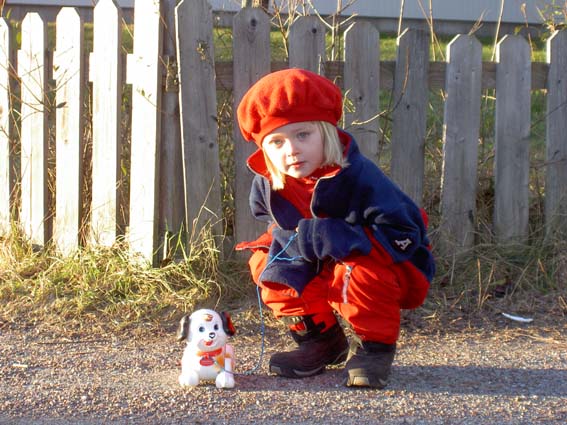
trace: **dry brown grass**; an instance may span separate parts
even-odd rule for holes
[[[247,303],[252,293],[242,265],[228,262],[218,263],[219,255],[211,241],[206,238],[202,243],[194,245],[190,255],[181,262],[172,262],[161,268],[151,268],[132,261],[127,255],[127,250],[120,244],[108,249],[83,249],[71,258],[63,258],[49,248],[37,252],[21,237],[0,238],[0,322],[40,322],[62,326],[99,326],[110,330],[142,326],[162,326],[176,321],[182,314],[199,306],[214,308],[220,305],[227,306]]]

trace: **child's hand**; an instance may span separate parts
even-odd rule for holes
[[[272,243],[269,252],[270,260],[277,261],[289,261],[289,262],[303,259],[303,258],[298,248],[296,239],[297,235],[296,231],[292,230],[287,230],[279,228],[274,228],[272,232]]]
[[[315,261],[310,261],[303,257],[299,251],[297,233],[293,230],[286,230],[277,228],[272,231],[273,240],[270,248],[268,261],[264,269],[260,275],[259,280],[265,285],[279,284],[287,286],[295,290],[299,296],[302,292],[307,284],[320,272],[321,263],[315,259]]]
[[[341,260],[355,250],[366,256],[371,251],[371,243],[366,234],[362,226],[349,224],[345,220],[336,218],[315,218],[313,219],[303,219],[299,221],[297,238],[299,251],[303,257],[311,261],[328,259],[329,257],[335,260]]]

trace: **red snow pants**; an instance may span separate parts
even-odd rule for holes
[[[249,263],[254,282],[261,287],[262,300],[272,310],[277,318],[284,316],[299,316],[330,313],[335,311],[350,324],[353,330],[362,340],[392,344],[398,340],[400,325],[400,312],[402,308],[407,309],[416,308],[422,304],[427,294],[429,283],[425,276],[409,262],[394,263],[389,255],[380,244],[374,242],[370,255],[351,255],[340,262],[327,262],[321,273],[308,283],[303,293],[298,297],[296,291],[284,285],[272,285],[268,288],[259,282],[259,276],[268,262],[268,253],[262,249],[254,251]]]

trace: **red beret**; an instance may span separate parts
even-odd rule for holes
[[[310,121],[326,121],[336,126],[342,114],[342,97],[340,89],[328,79],[309,71],[301,69],[287,69],[268,74],[255,83],[244,96],[237,110],[238,123],[243,136],[246,141],[253,141],[260,147],[264,137],[279,127],[292,123]]]

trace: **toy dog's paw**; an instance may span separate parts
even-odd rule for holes
[[[215,381],[216,387],[220,389],[221,388],[234,388],[235,384],[234,377],[232,373],[226,372],[221,372],[217,377]]]
[[[194,387],[198,385],[199,383],[199,379],[197,375],[195,374],[181,374],[179,377],[179,384],[183,387]]]

